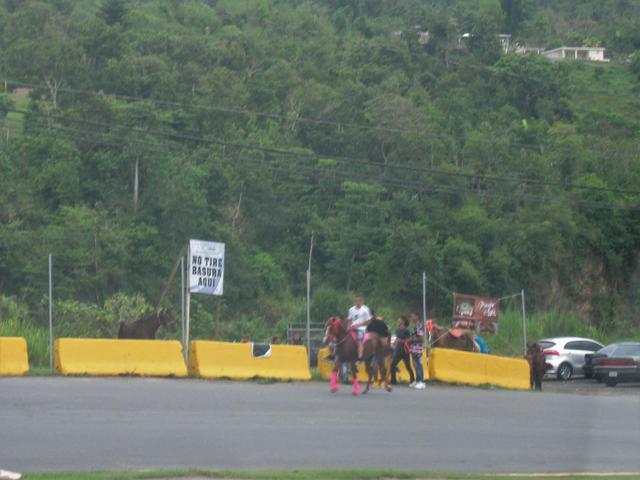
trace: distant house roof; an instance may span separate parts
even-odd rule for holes
[[[32,91],[32,88],[20,87],[13,89],[13,94],[17,95],[18,96],[24,97],[28,96]]]
[[[541,52],[541,55],[552,60],[564,60],[564,59],[589,61],[600,62],[609,62],[610,60],[605,57],[605,48],[601,47],[573,47],[564,46]]]
[[[556,48],[549,50],[547,50],[543,53],[551,53],[563,51],[563,50],[568,51],[585,51],[602,52],[606,51],[604,47],[575,47],[564,46]]]

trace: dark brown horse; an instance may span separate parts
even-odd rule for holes
[[[530,383],[531,389],[542,390],[542,382],[545,372],[545,357],[542,348],[536,343],[527,345],[527,351],[525,357],[529,364],[530,368]]]
[[[387,355],[389,351],[387,341],[387,339],[380,337],[376,332],[367,332],[363,346],[363,358],[367,369],[368,379],[366,387],[362,394],[367,394],[373,379],[378,378],[378,373],[380,381],[388,392],[392,391],[387,373],[386,362]]]
[[[357,368],[356,363],[358,359],[358,347],[357,342],[353,337],[346,325],[346,320],[339,317],[330,317],[327,323],[324,340],[325,342],[329,341],[335,344],[335,354],[334,363],[330,379],[330,387],[332,394],[338,391],[338,373],[340,368],[343,363],[347,363],[351,371],[353,378],[353,388],[352,392],[354,396],[359,395],[360,391]]]
[[[121,321],[118,333],[118,339],[155,339],[156,333],[160,326],[170,329],[175,328],[175,321],[170,313],[168,309],[162,309],[157,311],[148,313],[141,317],[135,320]]]
[[[478,350],[478,348],[473,340],[472,336],[468,333],[457,329],[449,329],[439,326],[431,321],[427,321],[428,338],[431,348],[443,348],[454,349],[473,352]]]

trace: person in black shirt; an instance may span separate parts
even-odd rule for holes
[[[378,336],[384,339],[388,339],[390,336],[390,332],[388,327],[384,321],[382,317],[376,316],[371,320],[369,324],[366,328],[366,332],[372,332],[378,334]]]
[[[410,383],[413,383],[415,378],[410,361],[409,349],[405,347],[407,341],[411,336],[409,329],[409,319],[405,316],[400,316],[398,320],[399,327],[396,332],[395,337],[396,335],[395,348],[393,358],[391,365],[391,384],[395,385],[397,382],[396,373],[398,364],[403,361],[410,377]]]

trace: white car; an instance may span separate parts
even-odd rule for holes
[[[601,343],[591,339],[576,337],[555,337],[557,338],[544,339],[536,342],[543,350],[545,356],[546,374],[551,375],[556,375],[559,380],[568,380],[575,374],[582,374],[586,354],[594,352],[604,347]]]

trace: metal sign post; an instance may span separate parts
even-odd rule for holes
[[[186,351],[185,336],[185,279],[184,260],[184,256],[181,256],[180,259],[181,281],[181,331],[182,337],[183,355]]]
[[[187,363],[189,359],[190,347],[189,343],[190,323],[190,302],[191,292],[196,293],[223,296],[225,244],[223,243],[190,239],[189,243],[187,269],[188,267],[188,284],[186,289],[184,343],[185,341],[185,356]]]
[[[54,365],[53,358],[53,318],[52,295],[52,254],[49,254],[48,260],[49,280],[49,364],[50,370],[53,370]]]
[[[308,358],[309,366],[311,366],[312,359],[310,334],[311,328],[310,329],[311,321],[311,265],[314,242],[314,233],[312,232],[310,243],[309,257],[307,273],[306,277],[307,283],[307,307],[306,330],[306,339]]]
[[[521,292],[522,317],[523,330],[524,354],[525,356],[527,353],[527,334],[526,317],[525,300],[525,296],[524,289],[522,289]]]
[[[307,287],[307,307],[306,330],[305,328],[306,336],[306,342],[308,357],[309,365],[311,365],[311,350],[310,331],[311,315],[310,311],[311,289],[311,273],[308,269],[306,273]]]
[[[423,306],[422,310],[423,320],[423,347],[426,348],[428,343],[428,338],[426,330],[427,311],[426,304],[426,272],[423,272],[422,281]]]

